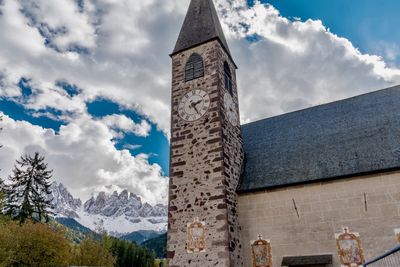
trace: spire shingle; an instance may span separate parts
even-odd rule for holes
[[[215,39],[219,40],[221,44],[230,57],[231,56],[216,10],[212,0],[191,0],[191,2],[182,27],[176,44],[174,49],[172,55],[195,46],[206,42]]]

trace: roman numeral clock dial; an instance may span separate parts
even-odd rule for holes
[[[201,118],[207,111],[210,105],[210,98],[206,91],[200,89],[196,89],[189,92],[184,95],[181,100],[178,107],[179,116],[184,120],[190,122],[195,121]]]

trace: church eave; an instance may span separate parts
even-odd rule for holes
[[[284,188],[304,185],[316,183],[330,182],[330,181],[354,178],[356,179],[366,177],[372,175],[387,173],[400,171],[400,166],[386,169],[376,170],[359,173],[348,174],[344,175],[338,176],[325,177],[312,180],[303,180],[296,182],[292,182],[279,184],[275,184],[259,186],[250,187],[244,188],[240,184],[236,190],[237,194],[245,194],[258,192],[263,191],[275,190]]]

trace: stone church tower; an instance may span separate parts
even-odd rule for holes
[[[242,260],[239,228],[236,209],[237,203],[236,190],[241,172],[243,159],[243,151],[240,131],[238,101],[235,70],[236,66],[232,58],[212,0],[192,0],[172,55],[172,106],[171,129],[169,204],[168,227],[168,254],[169,266],[243,266]]]

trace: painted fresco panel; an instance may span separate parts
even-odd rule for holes
[[[193,223],[188,223],[187,228],[188,237],[187,240],[187,252],[190,253],[201,252],[205,252],[206,249],[205,244],[205,222],[200,222],[199,223],[198,218],[195,218]]]
[[[271,245],[269,241],[270,240],[263,240],[261,236],[260,236],[258,240],[253,242],[251,242],[252,255],[253,261],[253,267],[272,267],[272,260]]]
[[[344,228],[344,232],[340,234],[336,234],[336,241],[339,259],[342,266],[349,267],[353,267],[362,266],[364,259],[363,251],[361,245],[360,237],[358,233],[353,233],[349,232],[348,228]]]

